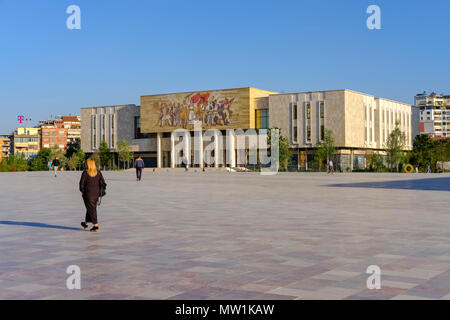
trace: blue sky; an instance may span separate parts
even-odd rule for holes
[[[0,133],[9,133],[18,125],[17,115],[32,118],[32,124],[56,114],[79,113],[81,107],[132,103],[139,104],[140,95],[182,91],[242,87],[250,86],[268,90],[289,92],[346,88],[413,104],[413,96],[423,90],[450,93],[449,30],[450,0],[421,1],[415,0],[339,0],[251,1],[247,0],[209,1],[94,0],[0,0]],[[67,30],[66,25],[66,8],[74,3],[81,8],[81,30]],[[371,3],[381,7],[381,30],[370,30],[366,28],[367,8]]]

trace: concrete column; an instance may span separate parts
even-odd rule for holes
[[[162,149],[162,134],[163,133],[159,132],[157,134],[157,168],[162,168],[162,156],[163,158]]]
[[[353,149],[351,149],[350,152],[350,167],[352,171],[354,169],[353,162],[354,164],[353,153]]]
[[[183,137],[183,155],[187,162],[187,164],[190,168],[191,164],[191,156],[190,139],[190,133],[188,132],[187,131]]]
[[[231,166],[229,167],[236,167],[236,162],[235,143],[235,135],[234,130],[227,130],[226,143],[227,148],[226,149],[226,160],[227,158],[226,164]]]
[[[217,130],[215,130],[214,133],[214,167],[217,168],[219,167],[219,152],[222,152],[221,148],[219,148],[220,143],[219,141],[219,137],[220,137]]]
[[[372,132],[372,136],[371,143],[374,144],[375,142],[375,109],[374,105],[372,105],[371,110],[372,114],[371,118]]]
[[[365,141],[368,142],[369,142],[370,137],[369,133],[370,127],[370,120],[369,107],[367,103],[366,105],[366,113],[365,111],[366,119],[365,118],[366,126],[366,134]]]
[[[171,168],[175,168],[175,158],[176,160],[175,153],[175,137],[172,133],[171,138],[171,165],[170,163]]]
[[[204,156],[203,139],[202,126],[200,121],[199,121],[194,124],[194,164],[198,164],[200,168],[204,168]]]

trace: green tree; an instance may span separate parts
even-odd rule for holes
[[[27,171],[29,168],[29,161],[23,153],[18,153],[20,154],[9,156],[8,161],[8,171],[13,171],[15,167],[17,171]]]
[[[429,135],[425,134],[420,134],[415,137],[413,144],[413,148],[411,154],[410,160],[411,164],[420,168],[424,170],[430,165],[432,161],[433,145],[432,141]]]
[[[2,158],[0,161],[0,172],[6,172],[10,171],[9,168],[8,163],[6,158]]]
[[[78,169],[80,169],[84,167],[84,163],[85,163],[86,156],[82,149],[79,149],[74,156],[76,156],[78,160]]]
[[[50,149],[51,151],[49,160],[53,162],[57,157],[60,163],[60,167],[61,169],[65,169],[67,167],[68,161],[67,157],[65,156],[64,152],[55,145]]]
[[[334,159],[334,156],[336,152],[336,149],[334,143],[334,139],[332,130],[324,129],[324,137],[323,141],[318,142],[316,145],[315,159],[318,164],[319,170],[321,170],[321,167],[324,162],[329,163],[330,159]]]
[[[67,144],[66,152],[65,154],[66,158],[70,158],[75,154],[81,149],[81,140],[78,138],[73,141],[72,141]]]
[[[101,165],[104,170],[110,163],[112,159],[112,154],[108,146],[107,142],[103,140],[100,145],[99,148],[100,165]]]
[[[279,128],[275,127],[269,130],[268,131],[268,137],[267,144],[270,149],[272,144],[271,131],[274,130],[279,130],[279,165],[280,169],[284,169],[286,170],[290,162],[292,157],[292,153],[290,149],[289,139],[281,134],[281,130]]]
[[[128,141],[119,141],[118,144],[118,153],[119,161],[122,162],[126,163],[128,168],[130,162],[133,158],[133,154],[132,154],[130,145],[129,145]],[[119,167],[120,169],[120,165],[119,163]]]
[[[36,171],[44,171],[49,169],[48,166],[49,161],[53,160],[51,159],[50,159],[52,152],[52,150],[48,148],[44,148],[39,151],[39,152],[35,158],[31,161],[31,170]]]
[[[385,147],[387,155],[387,162],[390,170],[392,171],[396,170],[399,171],[399,167],[400,163],[404,157],[404,150],[406,142],[406,137],[405,133],[400,130],[399,126],[399,122],[397,121],[394,129],[386,139]]]
[[[378,153],[374,153],[370,156],[369,161],[369,167],[370,171],[378,172],[383,171],[384,165],[383,156]]]
[[[433,145],[431,160],[431,169],[434,171],[437,167],[437,162],[445,162],[450,161],[450,138],[446,138],[448,139],[441,139],[432,141],[432,147]]]
[[[78,166],[79,165],[79,161],[78,157],[74,154],[73,156],[68,159],[68,163],[67,164],[70,170],[75,170]]]

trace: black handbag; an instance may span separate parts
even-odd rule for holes
[[[106,188],[107,184],[102,180],[100,180],[99,185],[100,183],[99,192],[99,200],[98,204],[99,206],[101,205],[102,197],[104,197],[106,194]]]
[[[106,188],[107,184],[101,180],[100,183],[100,197],[104,197],[106,194]]]

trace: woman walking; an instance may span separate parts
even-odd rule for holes
[[[102,175],[100,171],[97,170],[94,159],[90,158],[86,162],[87,169],[83,172],[80,180],[79,187],[81,193],[82,191],[82,195],[86,209],[86,215],[85,222],[81,222],[81,226],[86,230],[88,229],[88,223],[92,223],[93,227],[89,230],[92,232],[98,232],[97,207],[98,200],[100,195],[100,183],[106,184]]]

